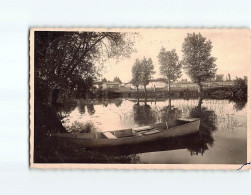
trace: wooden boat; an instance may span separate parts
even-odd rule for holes
[[[88,148],[99,147],[106,147],[113,146],[137,144],[154,141],[161,139],[187,135],[195,133],[199,131],[200,120],[197,118],[179,118],[179,119],[166,123],[158,123],[151,126],[145,126],[131,129],[115,130],[116,131],[101,132],[96,134],[78,133],[70,134],[72,133],[64,133],[52,134],[56,137],[61,140],[80,145]]]
[[[88,148],[88,152],[89,151],[96,153],[104,154],[110,156],[119,156],[135,154],[139,154],[153,152],[168,151],[184,149],[192,148],[196,148],[201,146],[201,140],[199,136],[199,134],[195,133],[187,135],[168,138],[159,139],[154,141],[145,142],[138,144],[123,145],[119,145],[115,147],[102,147]]]

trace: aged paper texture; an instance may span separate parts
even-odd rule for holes
[[[116,28],[112,29],[100,28],[31,28],[30,33],[30,167],[46,169],[50,168],[59,169],[221,169],[246,170],[251,168],[250,101],[251,46],[250,42],[251,34],[250,29],[190,29]]]

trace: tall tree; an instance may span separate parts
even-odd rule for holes
[[[212,44],[210,40],[208,42],[200,33],[198,34],[193,33],[191,34],[188,33],[186,37],[182,46],[183,58],[182,62],[184,68],[191,79],[194,82],[198,85],[198,92],[202,91],[203,82],[205,82],[211,80],[215,75],[217,69],[215,64],[216,58],[215,58],[211,56]]]
[[[82,82],[82,87],[91,87],[89,81],[94,78],[99,75],[99,71],[102,67],[105,60],[109,58],[115,58],[119,56],[123,56],[128,57],[133,50],[133,41],[134,37],[129,33],[107,32],[76,32],[54,31],[35,31],[35,90],[41,91],[46,95],[45,91],[52,91],[56,88],[67,89],[65,90],[71,91],[78,88],[78,83]],[[86,84],[84,84],[86,79],[88,80]],[[96,65],[100,63],[100,67]]]
[[[107,80],[108,79],[104,78],[103,77],[102,82],[107,82]]]
[[[141,72],[142,70],[140,78],[140,84],[144,86],[144,89],[146,93],[146,87],[149,83],[151,79],[153,74],[155,73],[154,68],[154,66],[151,58],[147,59],[146,60],[145,56],[141,62]]]
[[[182,64],[179,61],[179,59],[175,49],[174,49],[170,51],[166,51],[166,49],[162,47],[158,56],[158,58],[160,66],[160,74],[168,78],[168,91],[170,92],[171,90],[170,83],[175,81],[179,78],[181,77],[181,68]]]
[[[122,82],[119,77],[116,76],[113,81],[116,82],[117,82],[121,84]]]
[[[131,82],[133,86],[134,85],[136,88],[138,93],[138,88],[140,84],[141,70],[142,68],[140,60],[136,59],[133,66],[131,71],[132,73],[132,78]]]
[[[218,74],[220,75],[216,74],[215,81],[223,81],[224,75],[222,74]]]
[[[231,81],[231,76],[228,72],[228,81]]]

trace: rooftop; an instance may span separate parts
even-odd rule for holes
[[[121,83],[115,82],[103,82],[103,84],[108,84],[115,85],[119,85]]]

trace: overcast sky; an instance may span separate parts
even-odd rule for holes
[[[116,75],[124,82],[129,82],[131,79],[131,69],[136,59],[141,59],[145,56],[147,58],[152,58],[156,73],[153,78],[158,78],[162,76],[159,73],[159,65],[157,57],[161,48],[164,47],[168,50],[176,49],[178,55],[180,60],[182,59],[182,53],[181,51],[183,42],[188,33],[200,33],[206,38],[211,40],[213,47],[211,55],[217,58],[216,62],[218,70],[217,69],[217,74],[224,74],[224,79],[229,72],[231,74],[231,78],[242,77],[248,75],[248,68],[251,65],[250,48],[251,33],[246,30],[214,29],[201,29],[197,30],[191,29],[154,29],[144,30],[140,29],[139,31],[140,37],[136,39],[135,46],[137,52],[132,54],[130,58],[117,61],[113,60],[109,60],[106,65],[106,69],[103,76],[109,80],[113,80]],[[183,74],[181,78],[189,78],[183,70]]]

